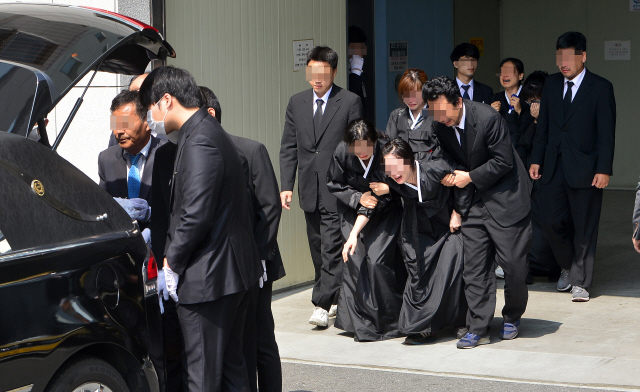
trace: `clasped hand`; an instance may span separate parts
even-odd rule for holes
[[[148,221],[151,215],[151,209],[145,199],[139,198],[126,199],[114,197],[114,200],[125,210],[132,220],[136,220],[140,222],[144,222]]]
[[[359,203],[364,207],[370,209],[374,209],[376,206],[378,202],[377,198],[371,194],[371,190],[362,194]]]
[[[458,170],[456,170],[452,173],[447,175],[441,180],[441,184],[448,187],[452,187],[454,186],[460,188],[465,188],[468,184],[472,182],[469,172]]]

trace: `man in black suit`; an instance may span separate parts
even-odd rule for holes
[[[287,108],[280,152],[281,191],[280,195],[282,207],[289,210],[295,181],[296,170],[298,170],[300,204],[305,213],[310,250],[315,270],[315,283],[311,302],[316,306],[309,322],[314,325],[327,328],[329,313],[335,314],[339,288],[341,284],[342,270],[342,238],[336,199],[329,191],[326,184],[327,169],[333,153],[341,139],[345,128],[348,123],[363,117],[363,109],[360,97],[333,84],[337,70],[338,54],[329,47],[317,46],[309,52],[307,60],[307,79],[313,87],[291,97]]]
[[[111,109],[111,122],[112,134],[117,144],[101,152],[98,159],[99,185],[119,202],[139,224],[144,233],[145,239],[149,243],[150,237],[148,226],[151,213],[149,207],[151,196],[150,190],[156,150],[167,141],[158,139],[152,135],[146,121],[146,109],[141,105],[137,91],[123,91],[112,100]]]
[[[541,181],[540,202],[546,207],[540,212],[541,223],[557,260],[562,269],[557,287],[559,291],[572,291],[572,301],[577,302],[589,301],[588,289],[592,284],[593,273],[603,190],[608,185],[612,170],[615,141],[616,104],[612,84],[605,79],[588,71],[584,65],[586,58],[586,38],[580,32],[567,32],[558,38],[556,45],[556,62],[561,72],[547,77],[543,91],[530,169],[531,178]]]
[[[461,43],[455,47],[450,56],[450,58],[456,71],[456,81],[461,95],[463,99],[471,100],[477,102],[490,104],[493,93],[493,89],[490,87],[475,80],[474,75],[477,70],[478,61],[480,56],[479,50],[475,45],[468,43]]]
[[[140,91],[142,105],[148,108],[148,124],[160,134],[178,132],[178,140],[170,193],[169,229],[165,250],[164,269],[167,289],[171,297],[179,303],[178,312],[183,335],[188,375],[188,391],[218,391],[222,390],[249,391],[249,385],[246,365],[242,352],[242,340],[247,302],[246,292],[256,285],[262,273],[258,251],[251,229],[252,222],[241,160],[229,136],[201,104],[200,92],[194,79],[187,71],[168,66],[153,70],[142,84]]]
[[[229,135],[237,148],[241,158],[247,169],[247,182],[253,207],[254,233],[265,274],[260,281],[260,288],[252,297],[247,312],[243,346],[252,392],[259,391],[282,391],[282,372],[279,352],[274,333],[275,325],[271,309],[273,282],[285,276],[284,268],[277,241],[277,236],[282,209],[277,181],[267,149],[263,144],[253,140],[233,135]],[[203,104],[212,116],[221,123],[221,106],[214,92],[208,88],[201,86]],[[256,367],[258,373],[256,378]]]
[[[511,143],[507,126],[501,115],[487,105],[463,99],[455,82],[446,77],[438,77],[427,82],[423,87],[423,98],[428,102],[430,114],[434,116],[436,134],[448,159],[457,169],[442,180],[444,185],[457,187],[454,192],[455,209],[462,218],[461,231],[464,241],[464,268],[465,294],[469,307],[467,318],[468,334],[457,343],[457,348],[470,348],[489,343],[489,326],[494,314],[496,302],[496,287],[493,266],[495,259],[505,272],[505,305],[502,311],[504,320],[500,335],[503,340],[517,337],[521,317],[527,307],[528,291],[525,281],[528,270],[527,257],[531,245],[532,233],[529,216],[531,183],[526,170]]]

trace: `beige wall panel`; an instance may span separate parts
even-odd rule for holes
[[[222,126],[230,133],[256,140],[266,145],[279,181],[279,149],[286,107],[290,96],[309,87],[303,71],[293,73],[293,40],[314,39],[314,43],[327,45],[339,52],[340,60],[336,84],[346,87],[346,7],[345,0],[193,0],[189,1],[167,0],[167,18],[166,37],[176,50],[177,58],[168,63],[190,70],[200,84],[210,87],[220,100],[222,109]],[[288,276],[273,284],[275,289],[281,288],[313,280],[314,273],[307,242],[304,215],[299,207],[296,191],[292,210],[283,212],[280,228],[279,243]]]
[[[500,47],[500,0],[477,0],[473,1],[465,0],[454,0],[454,46],[464,42],[468,42],[472,38],[484,38],[484,53],[481,57],[475,77],[480,82],[491,86],[495,92],[499,90],[500,85],[496,75],[501,58]],[[451,75],[453,75],[453,66],[452,71]]]
[[[614,175],[609,183],[611,188],[632,189],[637,185],[640,166],[635,158],[640,148],[640,139],[637,135],[637,93],[640,89],[640,78],[637,71],[640,67],[640,28],[640,12],[629,12],[629,0],[571,0],[560,2],[549,0],[541,0],[534,2],[526,2],[515,0],[502,0],[502,52],[505,57],[510,56],[519,58],[524,62],[526,74],[538,69],[553,73],[558,72],[555,62],[555,44],[558,36],[567,31],[576,30],[582,32],[587,38],[587,69],[613,82],[617,106],[616,148],[614,163]],[[604,40],[631,40],[631,61],[604,61]]]

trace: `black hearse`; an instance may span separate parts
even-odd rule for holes
[[[142,74],[151,60],[162,60],[176,55],[157,30],[136,20],[106,11],[82,7],[24,4],[1,4],[0,9],[0,392],[83,391],[158,391],[163,378],[161,326],[156,288],[157,266],[136,225],[112,198],[90,179],[55,152],[82,101],[81,96],[55,138],[47,134],[45,117],[84,76],[93,78],[98,71],[130,75]]]

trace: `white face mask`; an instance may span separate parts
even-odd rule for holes
[[[151,130],[155,132],[159,135],[165,135],[169,137],[166,132],[164,124],[164,121],[168,113],[168,108],[162,121],[156,121],[153,119],[152,112],[153,108],[147,111],[147,122]],[[158,106],[161,100],[153,106]],[[177,132],[172,132],[176,134],[176,141],[177,139]]]

